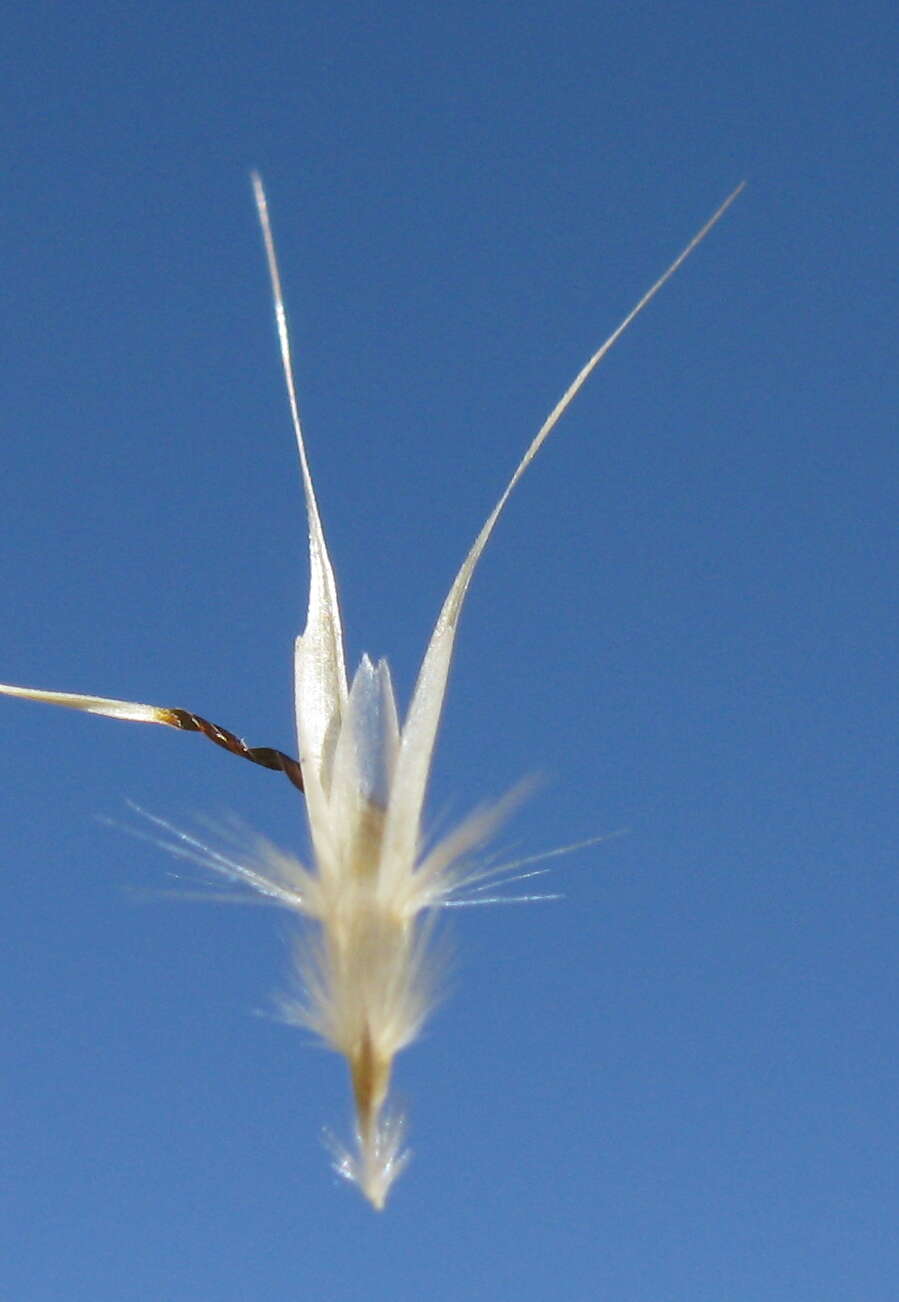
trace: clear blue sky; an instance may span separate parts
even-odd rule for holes
[[[97,821],[128,820],[127,797],[177,821],[228,812],[301,851],[303,809],[287,783],[188,736],[0,700],[3,829],[1,1295],[13,1302],[414,1301],[893,1302],[899,1277],[895,626],[895,199],[889,94],[896,58],[893,5],[843,4],[351,3],[111,5],[20,5],[3,23],[1,680],[185,706],[262,743],[292,751],[291,646],[306,609],[305,521],[247,172],[264,172],[283,263],[311,455],[343,599],[350,655],[388,655],[404,701],[449,579],[522,448],[582,361],[740,178],[750,183],[739,203],[604,365],[528,475],[489,549],[466,608],[431,797],[436,820],[537,771],[545,782],[500,839],[519,854],[626,827],[627,835],[561,862],[549,880],[564,902],[454,914],[452,987],[422,1041],[399,1060],[415,1159],[380,1218],[329,1172],[320,1128],[347,1129],[349,1106],[342,1064],[267,1015],[286,971],[289,931],[281,914],[141,897],[173,883],[166,855]]]

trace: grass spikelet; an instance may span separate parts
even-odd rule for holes
[[[435,982],[432,924],[435,910],[445,905],[487,903],[503,868],[473,867],[472,856],[521,793],[475,811],[433,845],[425,845],[422,828],[425,799],[460,615],[471,578],[511,492],[590,375],[621,335],[722,216],[743,187],[736,188],[579,371],[532,440],[464,560],[439,613],[402,727],[387,664],[363,658],[350,684],[346,674],[339,596],[319,513],[298,406],[281,281],[262,181],[254,175],[253,184],[270,277],[283,373],[299,457],[308,526],[310,587],[305,629],[296,642],[294,662],[296,717],[300,762],[272,748],[250,746],[234,734],[191,712],[112,699],[0,685],[0,692],[97,714],[198,732],[234,754],[285,774],[305,796],[311,854],[307,865],[260,839],[254,846],[216,850],[159,818],[151,818],[163,842],[181,858],[202,863],[232,882],[304,919],[296,966],[304,997],[288,1006],[290,1019],[310,1028],[348,1063],[355,1117],[353,1149],[331,1142],[337,1172],[354,1183],[375,1208],[381,1209],[406,1162],[403,1118],[390,1102],[394,1058],[418,1036],[433,1001]],[[531,856],[509,866],[513,870],[537,861]]]

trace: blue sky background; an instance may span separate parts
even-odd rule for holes
[[[513,854],[626,828],[627,835],[560,862],[549,882],[564,902],[454,914],[451,994],[398,1070],[416,1156],[380,1218],[329,1172],[320,1129],[348,1129],[343,1065],[267,1015],[286,973],[289,927],[274,912],[142,898],[173,883],[166,855],[97,821],[128,820],[127,797],[179,822],[230,811],[287,846],[304,845],[302,810],[288,783],[178,734],[0,700],[4,891],[0,1294],[17,1302],[473,1299],[758,1302],[894,1299],[899,1275],[895,637],[895,178],[889,89],[895,74],[895,15],[886,3],[365,4],[24,5],[4,19],[0,540],[3,681],[187,706],[259,743],[292,750],[291,645],[305,611],[304,515],[247,172],[256,165],[267,180],[291,313],[310,452],[343,599],[349,654],[389,655],[404,702],[440,602],[467,547],[530,436],[581,363],[737,181],[750,182],[735,208],[610,357],[522,484],[478,572],[464,619],[431,796],[434,818],[461,811],[536,771],[545,783],[500,837]]]

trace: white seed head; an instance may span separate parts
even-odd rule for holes
[[[296,717],[301,767],[279,751],[251,748],[231,733],[187,712],[110,699],[0,685],[0,692],[109,716],[203,732],[226,749],[269,767],[281,768],[305,793],[311,848],[308,866],[259,838],[253,847],[222,852],[154,817],[166,845],[182,858],[198,861],[304,919],[295,963],[304,996],[287,1007],[289,1018],[312,1029],[348,1062],[355,1108],[355,1149],[349,1152],[330,1140],[338,1173],[356,1184],[375,1207],[381,1209],[405,1162],[403,1117],[388,1102],[394,1057],[417,1037],[433,1001],[435,978],[431,933],[434,910],[446,904],[485,902],[479,885],[494,879],[497,869],[472,870],[471,853],[487,838],[521,792],[475,811],[429,849],[423,846],[421,822],[460,613],[472,575],[512,490],[596,366],[737,197],[742,184],[726,200],[581,369],[533,439],[474,542],[450,588],[427,647],[407,715],[401,727],[387,664],[363,658],[350,686],[347,681],[337,589],[317,505],[299,413],[281,283],[263,185],[254,174],[253,184],[269,269],[282,364],[299,455],[308,524],[310,585],[306,624],[295,650]]]

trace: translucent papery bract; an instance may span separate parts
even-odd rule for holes
[[[367,875],[376,874],[379,864],[383,819],[395,767],[399,733],[396,708],[387,663],[382,660],[375,667],[366,655],[362,660],[355,675],[335,747],[327,805],[329,840],[338,863],[320,863],[322,874],[336,872]]]

